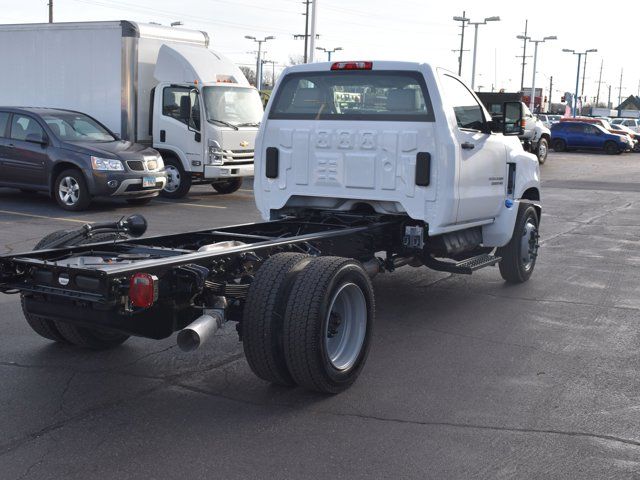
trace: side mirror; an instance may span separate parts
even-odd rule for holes
[[[48,142],[47,138],[42,134],[35,133],[31,133],[26,136],[25,141],[31,143],[40,144],[41,146],[45,146]]]
[[[134,214],[124,219],[123,225],[126,229],[129,235],[136,238],[142,236],[146,232],[148,225],[147,221],[144,216],[138,214]]]
[[[505,102],[503,106],[504,118],[503,116],[502,131],[503,135],[508,136],[517,136],[524,133],[523,124],[523,108],[521,102]]]

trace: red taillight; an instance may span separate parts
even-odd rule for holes
[[[357,61],[355,62],[337,62],[332,64],[331,70],[372,70],[372,61]]]
[[[152,306],[157,299],[158,295],[158,280],[155,276],[145,273],[136,273],[131,277],[129,289],[129,297],[132,305],[138,308],[148,308]]]

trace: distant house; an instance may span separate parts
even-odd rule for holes
[[[620,111],[625,110],[631,110],[640,111],[640,97],[631,95],[626,99],[618,106],[615,109]]]

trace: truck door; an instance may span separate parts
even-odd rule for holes
[[[153,139],[155,148],[165,148],[176,152],[181,156],[185,164],[183,165],[186,171],[203,171],[204,144],[201,140],[203,136],[201,132],[201,118],[200,95],[195,89],[185,86],[168,85],[163,87],[158,86],[156,90],[156,96],[160,96],[161,108],[153,110],[161,113],[153,123]],[[185,109],[186,103],[191,103],[191,114]]]
[[[10,127],[9,142],[5,148],[6,154],[3,160],[3,170],[10,181],[19,184],[34,186],[41,186],[46,185],[46,168],[48,160],[46,141],[47,137],[42,127],[35,118],[27,115],[14,113],[12,117]]]
[[[505,198],[506,186],[506,151],[501,134],[482,133],[487,120],[484,110],[478,100],[462,82],[451,75],[443,74],[442,77],[446,102],[453,111],[456,123],[455,134],[458,145],[459,170],[458,187],[459,204],[456,223],[466,223],[494,218],[498,213]]]

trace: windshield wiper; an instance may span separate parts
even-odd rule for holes
[[[210,119],[209,117],[208,121],[210,122],[217,123],[236,129],[234,130],[238,130],[238,126],[228,122],[222,120],[216,119]]]
[[[258,127],[260,126],[260,122],[247,122],[243,123],[237,124],[238,127],[246,127],[244,126]]]

